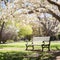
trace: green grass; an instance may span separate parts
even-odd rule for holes
[[[0,60],[30,60],[26,58],[23,57],[26,56],[31,55],[37,53],[35,51],[26,51],[25,49],[26,47],[25,46],[26,42],[20,41],[22,42],[17,42],[5,44],[0,44]],[[60,42],[51,42],[51,50],[59,50],[60,48]],[[40,60],[46,59],[47,60],[49,59],[47,58],[53,57],[53,56],[44,52],[37,52],[40,54],[41,54]],[[40,46],[36,46],[35,49],[40,49],[41,51],[41,47]],[[34,60],[36,60],[35,58]],[[30,49],[31,49],[31,48],[30,47]],[[46,56],[47,56],[47,57],[46,58]]]
[[[54,41],[56,42],[51,42],[51,49],[59,50],[60,48],[60,41]]]
[[[20,41],[22,42],[17,42],[4,44],[0,44],[0,51],[6,49],[10,50],[8,49],[10,48],[14,49],[13,48],[21,49],[17,51],[25,51],[25,46],[26,42]],[[51,49],[55,49],[56,47],[56,49],[60,48],[60,42],[51,42]],[[41,49],[41,47],[40,46],[36,46],[35,49]],[[11,49],[11,51],[12,51],[12,50]]]

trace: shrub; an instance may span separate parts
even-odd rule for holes
[[[2,33],[2,40],[0,40],[4,43],[8,40],[12,40],[16,41],[17,39],[17,32],[13,30],[7,29],[9,30],[4,30]]]
[[[56,36],[51,36],[50,39],[52,41],[56,40]]]
[[[26,35],[25,38],[26,39],[30,41],[32,37],[32,35]]]
[[[58,36],[58,37],[60,41],[60,33]]]
[[[33,31],[32,32],[32,27],[28,25],[26,26],[21,27],[19,32],[18,33],[20,37],[22,37],[26,38],[27,36],[31,36]]]

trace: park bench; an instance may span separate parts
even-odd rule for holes
[[[27,51],[28,47],[32,47],[33,51],[34,50],[34,46],[41,46],[42,48],[42,52],[44,48],[48,48],[48,51],[50,51],[50,37],[49,36],[47,37],[33,37],[31,42],[29,43],[28,41],[26,44],[26,49]]]

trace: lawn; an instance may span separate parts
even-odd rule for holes
[[[26,51],[25,48],[25,46],[26,42],[22,41],[18,42],[10,43],[4,44],[0,44],[0,52],[5,51]],[[51,44],[51,50],[54,49],[55,49],[55,50],[60,48],[60,41],[52,41]],[[41,47],[40,46],[36,46],[35,50],[36,49],[41,49]]]
[[[26,44],[26,42],[20,41],[21,42],[7,43],[7,44],[0,44],[0,60],[30,60],[26,58],[24,58],[24,56],[32,55],[33,54],[33,55],[37,53],[36,51],[31,51],[31,50],[28,51],[25,50],[25,44]],[[59,41],[55,41],[55,42],[52,41],[51,43],[51,52],[52,50],[60,50],[60,42]],[[50,53],[42,52],[39,51],[38,53],[41,54],[41,57],[40,60],[43,60],[43,55],[46,58],[46,55],[48,55],[48,58],[52,56],[53,57],[53,55],[50,55]],[[36,46],[35,49],[37,49],[37,50],[41,50],[41,47]],[[35,58],[34,60],[36,60]],[[31,48],[30,49],[31,49]],[[30,59],[31,60],[31,59]]]

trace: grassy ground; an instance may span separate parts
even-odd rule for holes
[[[25,46],[26,42],[21,41],[19,42],[10,43],[4,44],[0,44],[0,52],[5,51],[26,51],[25,48]],[[52,41],[51,44],[51,51],[52,49],[56,50],[60,49],[60,41]],[[40,46],[36,46],[35,49],[40,49],[41,51],[41,47]]]
[[[22,56],[28,56],[28,55],[32,55],[33,54],[33,55],[37,53],[41,54],[41,57],[40,60],[43,60],[43,57],[45,57],[46,58],[46,54],[48,57],[51,57],[52,56],[53,57],[53,55],[50,55],[50,53],[40,52],[40,51],[38,51],[36,52],[36,51],[31,51],[31,47],[30,50],[28,51],[25,50],[25,44],[26,44],[26,42],[20,41],[21,42],[7,43],[7,44],[0,44],[0,60],[17,60],[18,59],[18,60],[29,60],[29,59],[25,59],[25,58],[23,59],[23,57]],[[57,50],[60,50],[60,42],[59,41],[55,41],[55,42],[52,41],[51,43],[51,51],[54,51],[55,50],[57,51]],[[41,50],[41,47],[39,47],[37,46],[35,47],[35,50]],[[47,58],[46,60],[48,60]],[[46,50],[46,49],[45,50]],[[31,59],[30,59],[31,60]],[[36,59],[35,60],[36,60]]]

